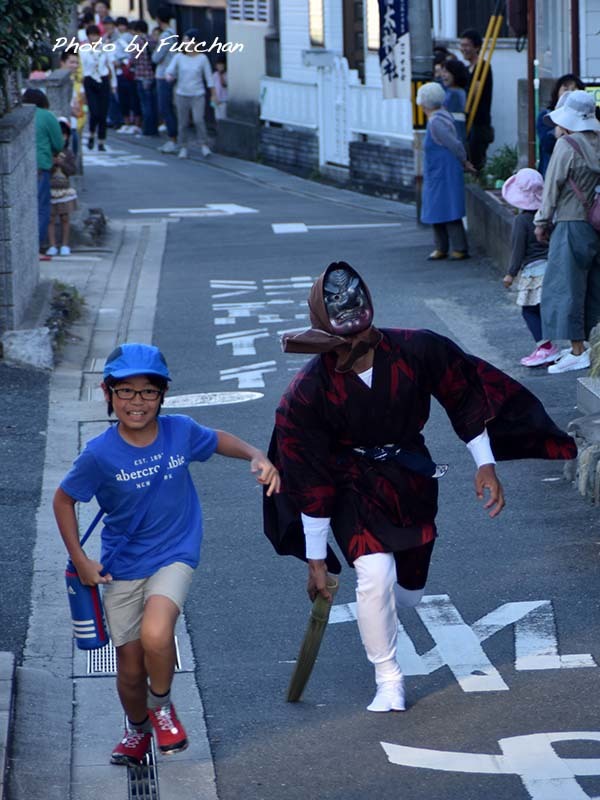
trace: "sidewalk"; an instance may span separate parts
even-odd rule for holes
[[[187,710],[185,716],[191,744],[186,752],[170,760],[152,753],[148,766],[133,770],[109,765],[109,755],[121,732],[123,720],[114,685],[114,649],[111,645],[88,656],[74,648],[64,584],[56,578],[63,573],[67,557],[57,535],[51,504],[54,490],[78,453],[83,442],[106,427],[106,409],[99,388],[105,356],[122,340],[150,342],[167,227],[163,221],[112,224],[103,249],[74,252],[71,257],[41,263],[42,280],[58,280],[76,287],[87,303],[83,317],[71,330],[70,340],[51,378],[46,451],[41,501],[38,511],[31,613],[22,666],[17,667],[13,682],[14,659],[11,653],[0,653],[0,771],[4,776],[11,704],[14,709],[7,779],[11,800],[66,800],[95,800],[103,796],[117,797],[158,798],[158,783],[162,800],[216,800],[215,775],[205,728],[202,704],[195,682],[193,657],[183,618],[177,628],[179,659],[176,689],[179,705]],[[95,509],[85,507],[81,512],[81,528],[91,519]],[[0,782],[0,800],[5,796]]]

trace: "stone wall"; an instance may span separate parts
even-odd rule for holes
[[[402,148],[394,147],[372,142],[355,141],[350,143],[350,180],[355,187],[367,192],[390,195],[396,195],[404,199],[413,199],[415,192],[415,172],[414,155],[412,147]]]
[[[13,328],[18,328],[24,317],[27,306],[39,282],[37,199],[37,174],[35,144],[34,106],[22,106],[0,118],[0,333]]]
[[[318,158],[318,141],[316,133],[308,131],[295,131],[271,125],[262,127],[260,131],[260,156],[268,164],[284,169],[307,175],[314,171],[318,170],[319,165]]]

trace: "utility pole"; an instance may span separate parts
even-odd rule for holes
[[[421,84],[432,80],[433,74],[433,46],[431,8],[429,2],[424,3],[419,0],[407,0],[411,55],[412,90],[414,98],[418,88]],[[423,176],[423,144],[425,132],[423,128],[416,127],[416,119],[413,119],[413,137],[415,180],[415,196],[417,211],[417,221],[420,217]],[[413,103],[413,116],[416,117],[416,103]]]

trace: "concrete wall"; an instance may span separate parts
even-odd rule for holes
[[[475,184],[466,184],[466,205],[468,225],[468,234],[470,242],[492,259],[504,274],[507,270],[510,259],[511,247],[511,235],[514,216],[511,210],[494,198],[491,193],[485,191]]]
[[[266,163],[300,174],[307,175],[317,170],[319,166],[318,155],[318,141],[315,132],[291,131],[281,127],[271,126],[265,126],[260,129],[260,155]]]
[[[27,306],[39,281],[37,200],[37,172],[35,147],[34,106],[23,106],[0,118],[0,333],[11,329],[18,328],[24,317]]]
[[[414,154],[412,148],[399,148],[376,143],[356,141],[350,143],[350,180],[354,186],[365,191],[395,195],[404,199],[414,199],[415,186],[414,169]]]

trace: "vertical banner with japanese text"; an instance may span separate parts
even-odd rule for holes
[[[378,0],[380,20],[380,42],[379,55],[381,68],[383,95],[384,99],[396,98],[411,99],[411,77],[410,44],[408,18],[408,6],[409,0]]]

